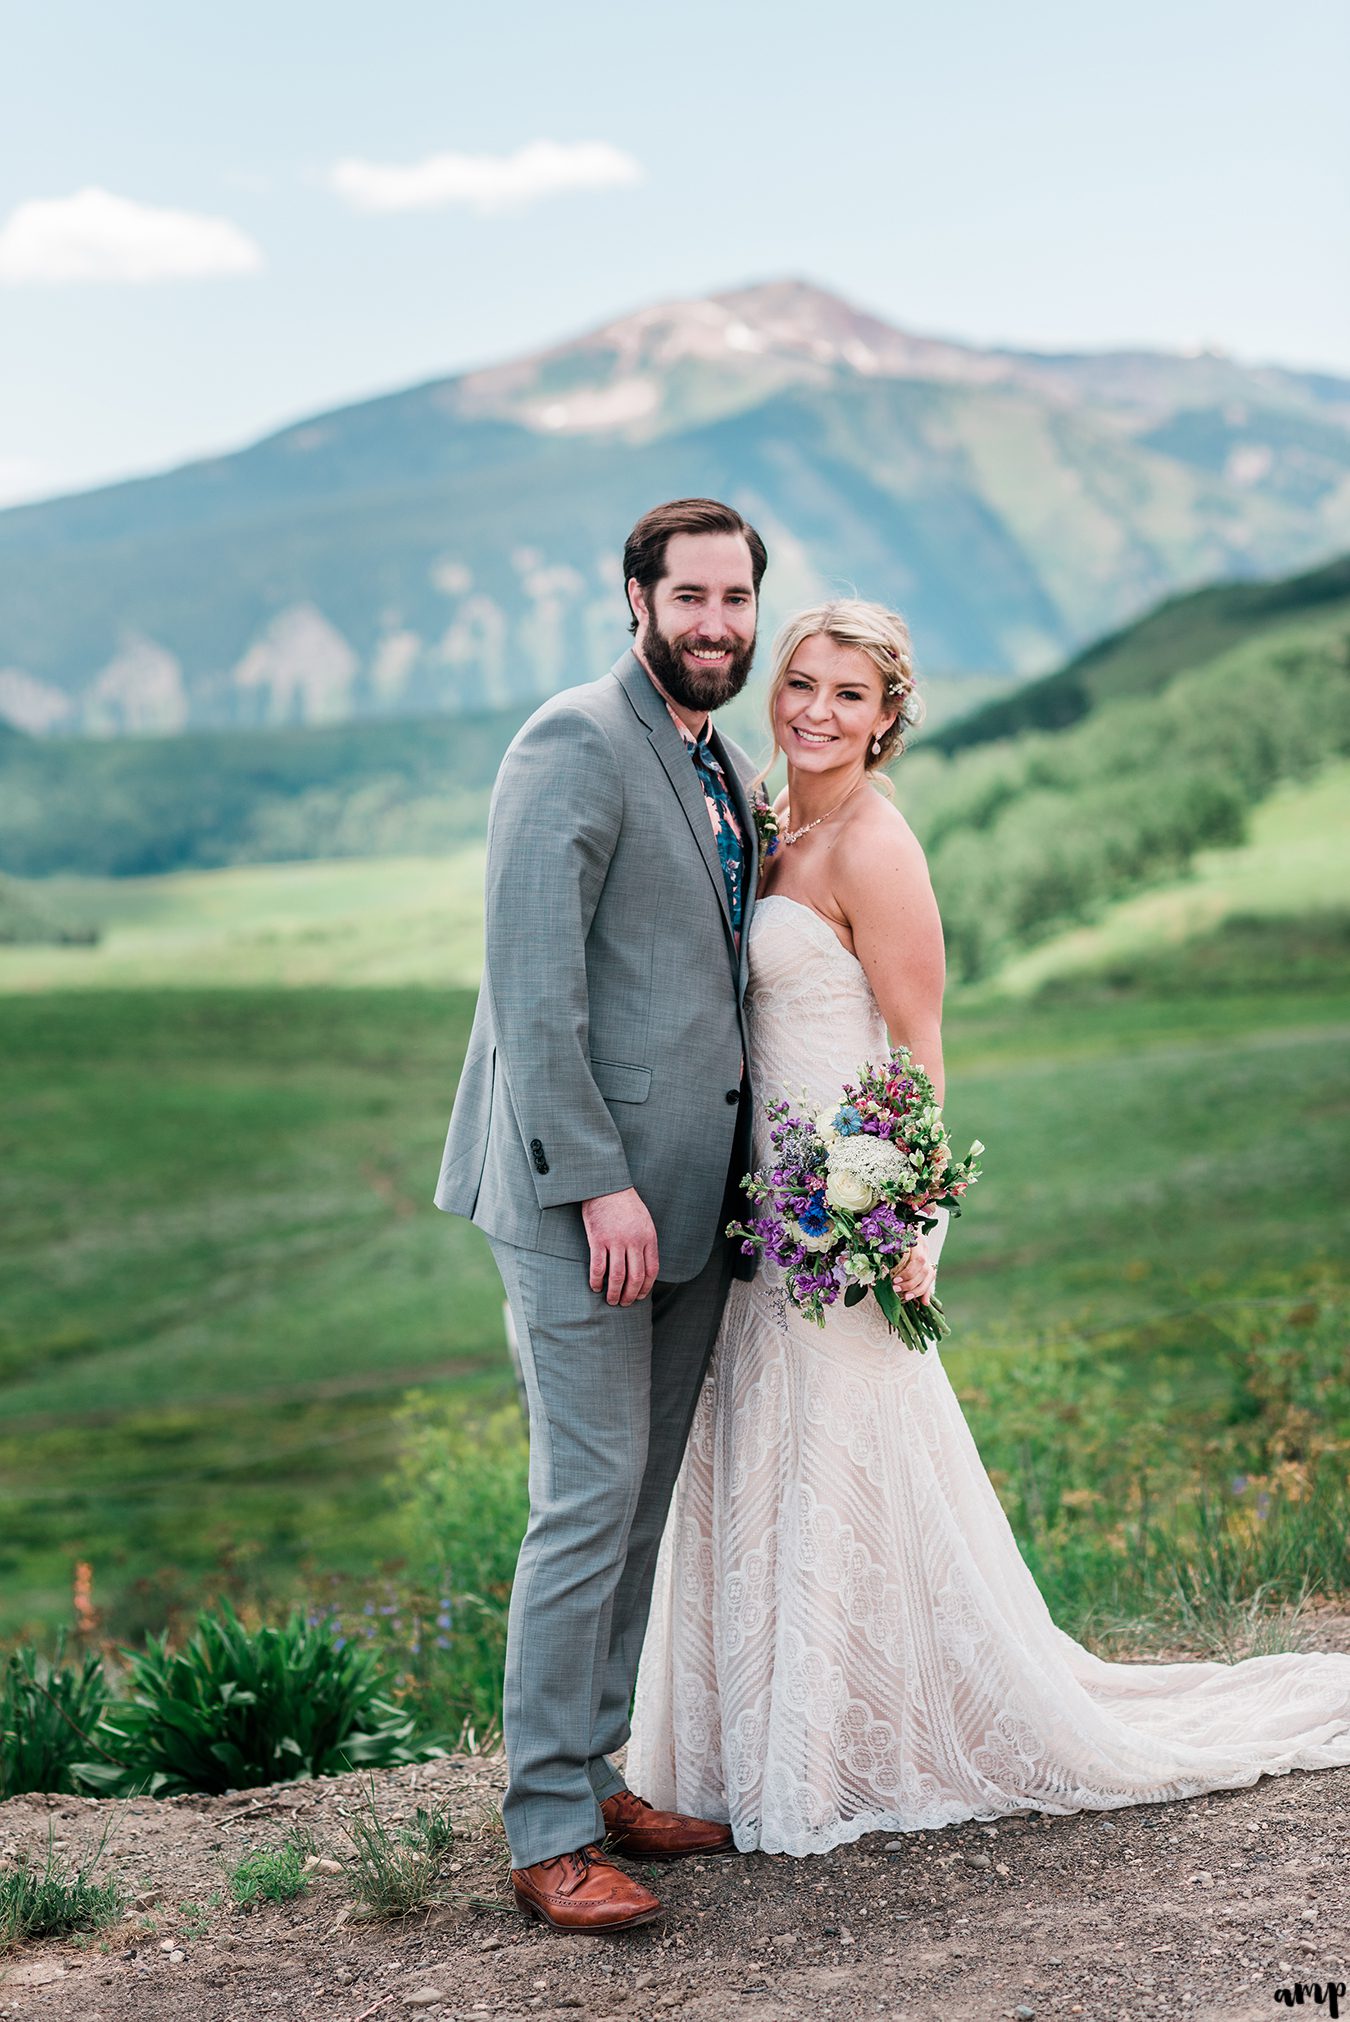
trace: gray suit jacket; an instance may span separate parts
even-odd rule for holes
[[[490,1236],[523,1248],[580,1260],[589,1254],[579,1206],[584,1199],[634,1186],[654,1217],[663,1281],[682,1282],[699,1274],[721,1229],[728,1167],[748,1171],[751,1116],[743,1017],[750,919],[757,872],[757,835],[742,781],[752,770],[743,752],[723,743],[721,755],[746,842],[746,904],[740,950],[735,947],[722,872],[703,792],[686,746],[639,660],[629,651],[601,681],[562,692],[531,716],[506,753],[494,791],[488,829],[484,975],[435,1197],[440,1209],[469,1217]]]

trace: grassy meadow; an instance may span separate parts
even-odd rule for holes
[[[8,951],[0,959],[3,1087],[0,1109],[0,1497],[1,1637],[49,1633],[69,1617],[73,1565],[90,1562],[105,1631],[134,1639],[212,1592],[264,1608],[340,1577],[376,1579],[408,1554],[406,1393],[417,1390],[427,1411],[487,1414],[512,1402],[496,1274],[476,1231],[436,1214],[428,1201],[473,994],[448,986],[355,987],[360,963],[338,963],[333,987],[283,986],[287,956],[269,984],[214,988],[186,957],[171,990],[151,932],[141,949],[149,987],[35,989],[23,969],[35,952],[101,958],[110,950]],[[1030,1551],[1046,1516],[1046,1395],[1096,1414],[1092,1435],[1060,1427],[1093,1479],[1056,1475],[1061,1493],[1102,1494],[1102,1537],[1118,1530],[1129,1489],[1114,1477],[1128,1427],[1138,1471],[1160,1470],[1177,1496],[1231,1461],[1261,1472],[1264,1407],[1248,1395],[1232,1328],[1333,1301],[1350,1025],[1337,928],[1316,916],[1268,920],[1251,941],[1197,941],[1033,995],[954,998],[948,1028],[953,1131],[986,1139],[988,1177],[949,1249],[944,1296],[958,1329],[947,1358]],[[1031,1411],[1036,1453],[1016,1428]]]

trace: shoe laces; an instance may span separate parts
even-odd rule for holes
[[[593,1844],[561,1856],[565,1866],[566,1879],[577,1886],[584,1882],[586,1875],[599,1858],[599,1851]]]

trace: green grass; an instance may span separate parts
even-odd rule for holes
[[[262,1902],[285,1903],[302,1894],[308,1885],[307,1863],[318,1853],[313,1834],[303,1829],[294,1829],[277,1846],[252,1848],[228,1871],[227,1884],[232,1899],[242,1907],[250,1908]]]
[[[472,998],[443,990],[210,991],[70,992],[0,999],[0,1574],[0,1637],[44,1636],[69,1616],[72,1565],[88,1559],[105,1631],[126,1638],[188,1619],[204,1597],[277,1607],[331,1573],[356,1581],[409,1554],[405,1521],[387,1484],[409,1439],[395,1406],[412,1386],[480,1413],[511,1400],[499,1287],[485,1242],[462,1222],[438,1216],[428,1203]],[[944,1298],[957,1330],[953,1357],[1021,1353],[1050,1330],[1146,1328],[1159,1313],[1206,1313],[1235,1297],[1280,1295],[1336,1253],[1350,1007],[1333,971],[1284,992],[1184,966],[1166,987],[954,1004],[948,1030],[952,1130],[987,1141],[987,1177],[944,1266]]]
[[[429,1810],[419,1807],[412,1822],[393,1828],[386,1824],[376,1805],[373,1781],[357,1810],[345,1822],[352,1850],[345,1870],[349,1892],[369,1913],[382,1917],[405,1916],[431,1903],[436,1897],[441,1863],[453,1848],[454,1832],[448,1811],[441,1805]]]
[[[118,1919],[124,1899],[120,1883],[114,1878],[98,1881],[93,1876],[104,1849],[101,1843],[89,1860],[72,1866],[57,1851],[51,1830],[42,1867],[24,1861],[0,1871],[0,1954],[25,1942],[99,1930]]]
[[[246,1602],[290,1586],[304,1563],[367,1571],[394,1543],[382,1482],[398,1451],[392,1409],[411,1384],[454,1384],[458,1394],[494,1400],[508,1393],[499,1286],[486,1245],[466,1224],[436,1215],[429,1199],[472,1004],[468,996],[434,992],[184,992],[11,997],[0,1011],[0,1564],[4,1637],[67,1617],[73,1561],[90,1559],[106,1629],[129,1637],[192,1608],[206,1587]]]
[[[483,851],[477,844],[446,856],[343,859],[177,872],[151,877],[6,881],[16,905],[87,923],[100,933],[96,946],[0,945],[0,993],[110,988],[169,989],[213,987],[388,987],[420,982],[444,988],[473,987],[481,970]]]

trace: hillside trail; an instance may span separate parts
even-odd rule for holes
[[[893,2022],[984,2022],[1081,2016],[1087,2022],[1133,2022],[1145,2017],[1252,2018],[1283,2012],[1287,2001],[1322,2017],[1350,2007],[1350,1770],[1297,1774],[1186,1802],[1053,1818],[1028,1815],[890,1840],[879,1834],[821,1857],[735,1855],[644,1870],[668,1909],[665,1922],[608,1940],[563,1936],[524,1921],[510,1902],[505,1847],[495,1809],[504,1776],[499,1757],[459,1756],[411,1769],[162,1802],[25,1796],[0,1806],[0,1860],[45,1852],[49,1830],[68,1859],[98,1847],[137,1900],[124,1921],[92,1939],[29,1945],[0,1959],[0,2016],[30,2022],[247,2022],[284,2013],[294,2022],[364,2022],[424,2013],[440,2022],[522,2022],[555,2015],[691,2022],[844,2022],[881,2015]],[[433,1906],[399,1922],[361,1917],[338,1874],[319,1872],[295,1902],[242,1913],[230,1901],[226,1873],[252,1846],[276,1846],[290,1827],[308,1828],[331,1861],[351,1853],[344,1825],[372,1800],[389,1827],[436,1801],[449,1805],[458,1827]],[[1350,1615],[1324,1610],[1314,1616],[1305,1646],[1350,1652]]]

